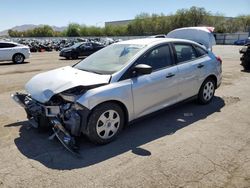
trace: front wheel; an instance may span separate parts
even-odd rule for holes
[[[215,81],[211,78],[209,78],[205,80],[202,85],[199,91],[198,98],[198,102],[201,104],[206,104],[210,103],[213,97],[214,97],[215,89]]]
[[[78,59],[78,54],[76,53],[72,53],[71,57],[73,58],[71,59]]]
[[[105,103],[95,108],[90,116],[88,124],[88,136],[91,141],[97,144],[106,144],[114,140],[120,132],[122,129],[124,125],[124,115],[123,111],[120,106],[114,103]]]

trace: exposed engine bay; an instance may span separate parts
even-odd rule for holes
[[[35,128],[50,128],[54,131],[54,135],[50,137],[51,139],[56,136],[65,147],[70,151],[75,154],[77,154],[77,148],[75,141],[75,137],[81,136],[81,133],[86,133],[87,129],[87,118],[90,112],[87,108],[75,102],[75,95],[67,93],[61,93],[56,95],[52,97],[50,101],[44,104],[41,103],[33,99],[30,95],[26,94],[18,93],[12,95],[13,100],[15,101],[25,109],[27,116],[27,118],[32,126]],[[77,89],[78,93],[81,90]]]

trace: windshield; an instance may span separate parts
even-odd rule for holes
[[[77,48],[78,47],[82,44],[84,43],[82,42],[78,42],[80,43],[76,43],[70,47],[74,48]]]
[[[98,73],[99,74],[112,74],[120,70],[124,67],[125,67],[129,60],[135,56],[135,54],[139,52],[144,46],[145,45],[123,44],[115,44],[108,46],[88,57],[80,62],[76,65],[74,67],[81,70]]]

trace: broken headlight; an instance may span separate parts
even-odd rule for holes
[[[63,92],[59,94],[65,101],[72,102],[72,103],[76,101],[77,97],[82,94],[86,91],[86,88],[82,86],[77,86],[79,87],[72,88]]]

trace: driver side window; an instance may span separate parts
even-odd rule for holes
[[[159,70],[163,69],[170,66],[174,65],[173,59],[172,58],[172,54],[170,48],[170,47],[167,43],[166,45],[162,45],[155,48],[147,52],[138,59],[136,61],[130,68],[120,79],[121,80],[119,81],[128,79],[134,76],[131,75],[131,69],[132,71],[133,67],[139,64],[145,64],[151,66],[153,72]]]
[[[173,65],[172,56],[171,58],[171,53],[169,45],[165,45],[157,47],[156,48],[148,52],[141,58],[140,59],[136,64],[145,64],[151,66],[153,70],[154,71],[165,68],[169,66]]]

